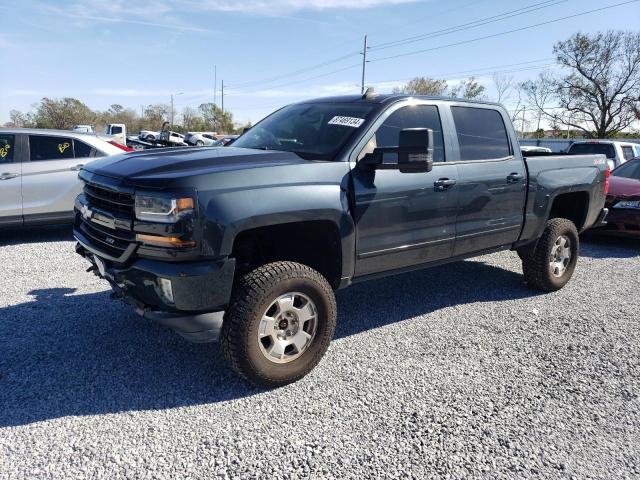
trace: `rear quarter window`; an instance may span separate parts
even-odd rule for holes
[[[625,160],[629,160],[633,158],[634,158],[634,148],[630,146],[623,146],[622,149],[623,156]]]
[[[7,163],[12,162],[14,157],[15,141],[15,136],[6,134],[0,134],[0,163]]]
[[[496,110],[484,108],[464,107],[455,106],[451,108],[455,124],[460,151],[460,160],[464,161],[498,159],[511,156],[511,148],[505,125],[501,114]]]

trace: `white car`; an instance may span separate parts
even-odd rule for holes
[[[145,141],[151,141],[156,140],[159,136],[159,132],[156,131],[142,130],[138,133],[138,138]]]
[[[588,140],[575,142],[571,145],[568,151],[569,154],[604,154],[607,158],[611,170],[612,170],[636,156],[636,144],[630,142],[626,142],[607,140]]]
[[[551,149],[547,148],[548,147],[532,146],[521,146],[520,148],[523,153],[531,152],[548,153],[552,153]]]
[[[191,145],[200,146],[210,146],[215,143],[217,139],[214,132],[188,132],[185,136],[185,142]]]
[[[94,133],[94,129],[92,125],[75,125],[73,129],[74,132],[83,133]]]
[[[17,227],[29,225],[41,225],[71,222],[73,218],[73,210],[75,198],[82,190],[82,185],[78,178],[78,171],[86,164],[100,157],[124,153],[129,149],[115,142],[109,142],[99,138],[95,135],[62,130],[0,128],[0,227]]]
[[[172,145],[181,146],[187,146],[184,135],[174,131],[164,130],[160,132],[159,139],[161,141]]]

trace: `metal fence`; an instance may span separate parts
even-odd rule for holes
[[[565,152],[574,142],[588,140],[585,138],[573,138],[569,139],[555,138],[529,138],[525,139],[518,139],[521,146],[537,146],[549,148],[554,152]],[[623,139],[615,139],[615,140],[640,144],[640,138],[625,138]]]

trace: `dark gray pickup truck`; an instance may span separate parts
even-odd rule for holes
[[[76,201],[75,235],[78,253],[92,263],[91,270],[111,283],[115,295],[133,306],[138,313],[167,325],[192,341],[220,340],[222,350],[233,368],[249,381],[274,387],[300,379],[320,361],[332,337],[336,320],[335,290],[359,281],[445,263],[500,250],[516,250],[521,257],[525,279],[532,288],[551,291],[564,287],[572,275],[578,258],[579,232],[604,221],[608,171],[604,155],[523,157],[510,118],[501,105],[440,98],[367,94],[360,96],[325,98],[283,107],[243,134],[231,147],[174,149],[132,153],[95,161],[79,172],[85,188]]]

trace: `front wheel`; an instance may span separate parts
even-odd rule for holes
[[[204,142],[199,140],[196,142],[196,146],[204,146]]]
[[[276,387],[293,382],[301,378],[314,368],[327,350],[335,329],[336,317],[336,305],[333,290],[323,276],[307,266],[292,262],[275,262],[260,267],[247,274],[240,280],[230,307],[226,313],[220,338],[220,343],[224,356],[235,371],[250,382],[261,386]]]
[[[569,219],[555,218],[548,221],[545,229],[535,248],[526,255],[521,255],[525,279],[528,285],[537,289],[549,292],[559,290],[569,281],[573,274],[579,254],[579,239],[576,227]]]

